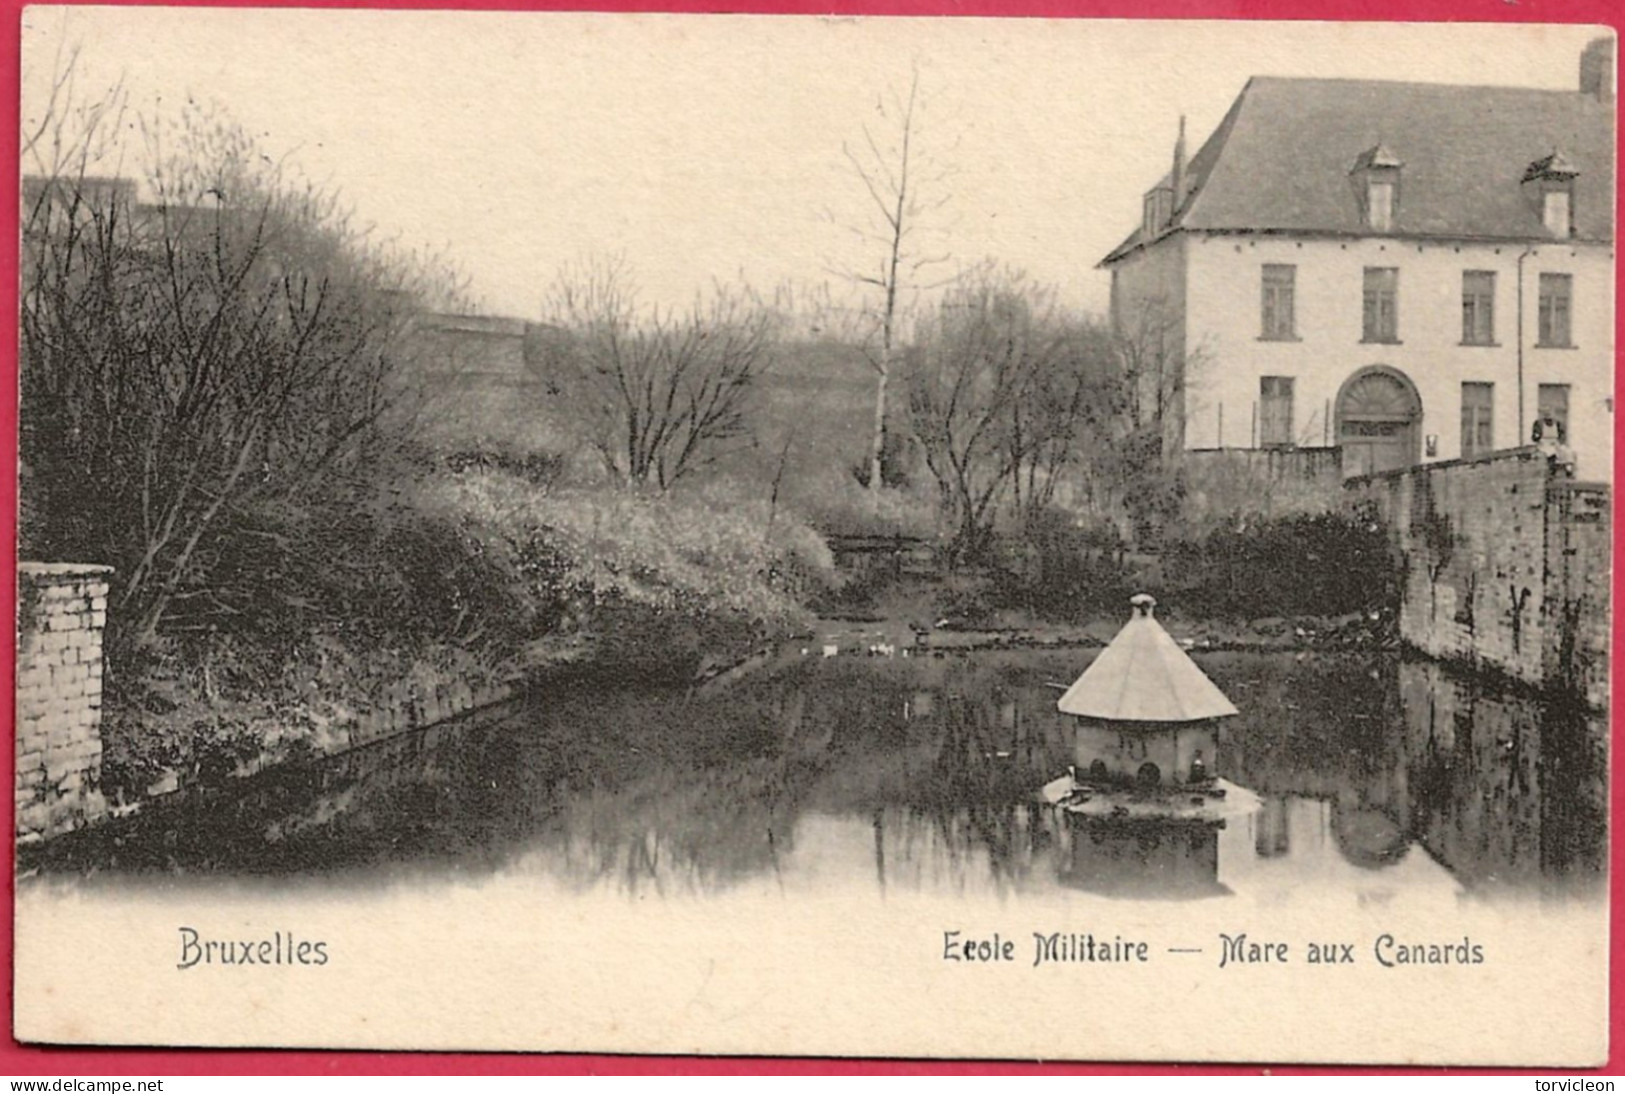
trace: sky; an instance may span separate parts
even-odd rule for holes
[[[875,270],[880,252],[851,229],[870,224],[868,198],[842,148],[894,132],[877,106],[918,77],[914,159],[923,166],[919,253],[947,257],[917,277],[928,284],[984,259],[1025,272],[1077,309],[1103,310],[1110,278],[1094,266],[1138,222],[1142,194],[1168,167],[1180,115],[1186,116],[1192,152],[1210,134],[1250,75],[1352,77],[1574,89],[1579,53],[1596,28],[1469,25],[1175,22],[373,11],[30,6],[23,15],[23,118],[38,117],[62,45],[79,45],[81,90],[123,81],[135,107],[164,113],[188,97],[220,105],[277,157],[288,155],[309,176],[339,188],[362,220],[409,245],[444,249],[468,275],[482,311],[536,318],[559,269],[594,256],[619,256],[631,267],[646,303],[684,307],[718,281],[850,291],[849,272]]]

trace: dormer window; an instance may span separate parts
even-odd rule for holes
[[[1167,187],[1159,186],[1147,192],[1144,201],[1144,211],[1143,232],[1146,237],[1154,237],[1170,224],[1173,212],[1172,201],[1172,190]]]
[[[1552,154],[1529,165],[1522,181],[1525,198],[1539,215],[1546,233],[1555,239],[1569,239],[1573,234],[1573,197],[1575,180],[1580,172],[1558,151],[1554,150]]]
[[[1368,185],[1368,225],[1373,231],[1390,232],[1393,226],[1394,184],[1391,180],[1372,179]]]
[[[1551,190],[1543,193],[1543,223],[1548,233],[1559,239],[1568,239],[1572,232],[1570,193],[1566,190]]]
[[[1391,150],[1381,143],[1359,155],[1351,174],[1364,224],[1370,231],[1385,233],[1395,230],[1398,212],[1400,175],[1403,164]]]

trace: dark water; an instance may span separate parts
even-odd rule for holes
[[[135,874],[337,886],[432,876],[532,875],[559,889],[702,897],[757,884],[784,890],[1004,894],[1070,889],[1130,898],[1212,898],[1314,885],[1364,900],[1417,890],[1457,897],[1599,893],[1605,858],[1605,720],[1531,695],[1398,657],[1210,654],[1199,661],[1244,713],[1225,727],[1216,772],[1259,795],[1261,807],[1218,824],[1078,820],[1035,803],[1036,789],[1065,770],[1071,744],[1050,684],[1072,680],[1092,654],[1044,652],[916,658],[810,658],[709,693],[566,691],[533,701],[497,725],[440,727],[309,767],[267,775],[229,794],[160,809],[57,843],[23,863],[25,871],[119,881]]]

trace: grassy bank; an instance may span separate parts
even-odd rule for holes
[[[263,572],[276,590],[228,618],[192,619],[154,640],[133,643],[111,634],[104,725],[103,790],[113,800],[135,801],[155,786],[220,780],[262,761],[322,755],[347,723],[385,706],[403,681],[429,693],[452,684],[524,683],[553,674],[634,676],[652,682],[690,679],[712,659],[724,660],[808,624],[807,599],[836,582],[828,551],[809,526],[763,501],[729,495],[717,488],[680,496],[548,486],[508,472],[476,469],[430,474],[343,512],[295,511],[255,515],[265,535],[238,538],[253,554],[232,559],[233,570]]]

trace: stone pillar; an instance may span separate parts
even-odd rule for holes
[[[109,567],[74,564],[21,562],[18,567],[16,714],[16,835],[20,843],[65,833],[100,818],[106,809],[100,790],[103,658],[102,638],[106,617]]]

